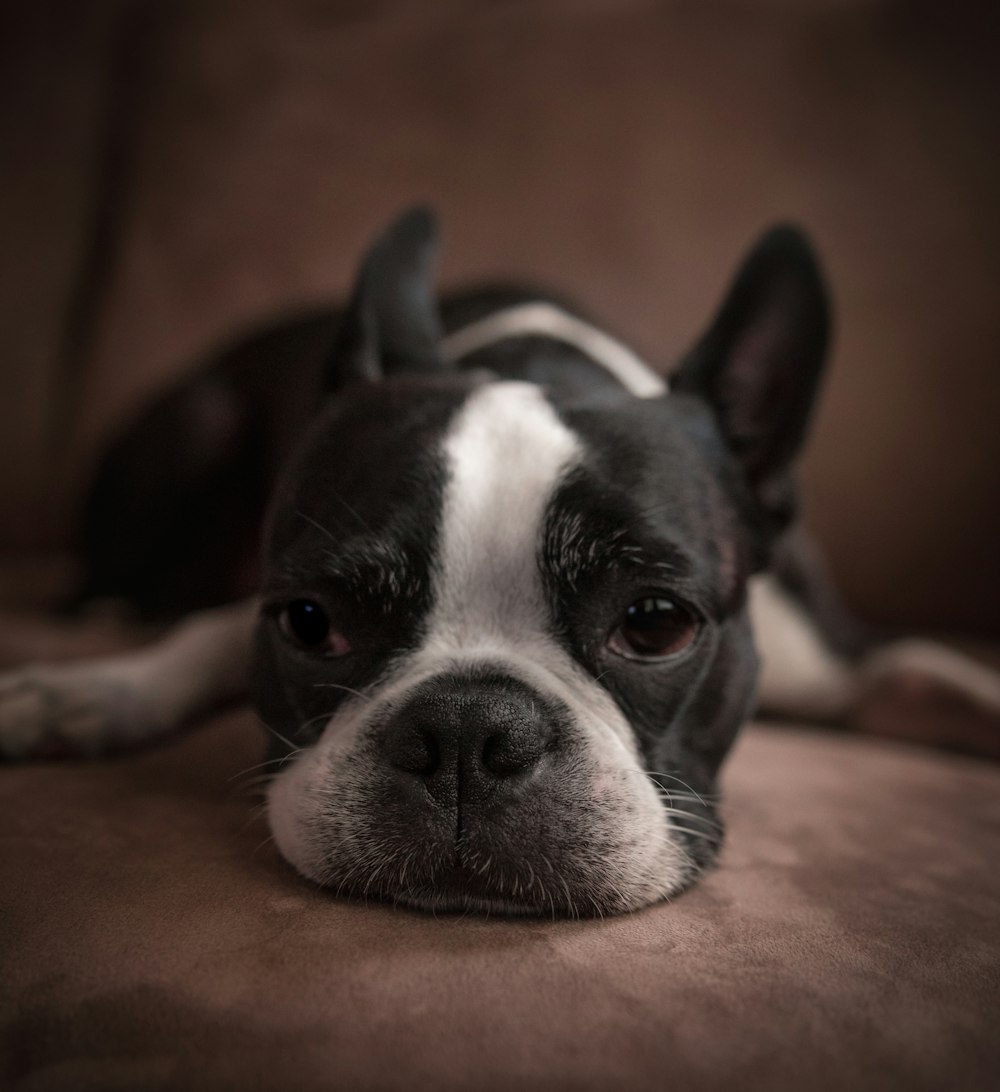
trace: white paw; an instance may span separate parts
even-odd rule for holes
[[[917,639],[901,639],[882,647],[870,655],[863,666],[863,681],[869,688],[888,680],[900,679],[907,685],[935,687],[950,691],[987,715],[1000,719],[1000,672],[953,649],[932,641]]]
[[[127,679],[80,664],[34,665],[0,674],[0,758],[23,759],[64,755],[96,755],[127,743],[130,736],[149,733],[148,712],[140,708],[135,688]]]
[[[852,718],[856,726],[874,734],[898,737],[1000,760],[1000,673],[952,649],[923,640],[901,640],[875,651],[863,665],[859,698]]]

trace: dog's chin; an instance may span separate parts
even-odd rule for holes
[[[673,897],[692,885],[710,861],[691,861],[689,870],[630,888],[614,884],[608,876],[535,870],[519,867],[499,868],[494,861],[478,866],[443,860],[426,862],[421,870],[393,868],[387,861],[365,873],[356,866],[329,864],[320,870],[296,868],[305,877],[333,895],[365,903],[379,903],[435,915],[474,915],[541,919],[600,918],[632,912]]]
[[[475,894],[456,884],[408,891],[389,897],[380,897],[377,901],[416,912],[436,916],[474,916],[530,919],[591,918],[608,916],[624,912],[620,907],[603,907],[595,899],[582,899],[572,906],[543,903],[537,899],[519,901],[514,899]]]
[[[397,886],[386,884],[343,889],[340,893],[354,899],[379,902],[433,915],[474,915],[532,918],[578,916],[590,916],[602,912],[594,899],[580,895],[572,906],[565,891],[559,902],[539,885],[527,890],[517,881],[505,884],[495,879],[486,879],[478,873],[460,865],[441,870],[424,880]],[[613,912],[608,907],[604,912]]]
[[[425,888],[415,888],[378,897],[378,901],[432,915],[471,915],[529,919],[585,919],[609,917],[631,912],[667,899],[683,890],[683,886],[630,899],[620,893],[587,888],[528,892],[519,897],[498,895],[476,890],[476,884],[470,884],[468,874],[457,872]]]

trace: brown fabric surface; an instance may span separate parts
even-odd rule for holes
[[[7,547],[68,542],[74,505],[99,438],[196,354],[250,319],[344,291],[359,249],[384,218],[417,197],[440,204],[448,234],[444,281],[501,273],[550,281],[576,295],[657,361],[669,362],[703,323],[741,249],[768,220],[794,217],[810,228],[827,259],[840,313],[839,349],[806,467],[809,512],[851,602],[871,618],[997,632],[1000,434],[997,429],[1000,239],[995,5],[860,2],[504,4],[370,4],[89,3],[22,6],[18,33],[2,35],[9,88],[0,125],[17,167],[2,178],[4,292],[0,308],[7,349],[0,381],[0,543]],[[263,757],[252,717],[236,713],[159,751],[100,764],[0,769],[0,1081],[21,1089],[420,1088],[993,1089],[1000,1085],[1000,771],[994,766],[846,735],[755,726],[734,751],[726,780],[730,838],[719,869],[685,897],[630,917],[585,924],[444,919],[338,901],[301,883],[278,858],[236,775]],[[89,627],[57,639],[30,624],[0,633],[0,660],[118,646],[118,635]],[[40,466],[57,405],[74,417],[70,458]],[[102,251],[91,236],[112,162],[113,230]],[[95,253],[100,284],[73,328],[73,306],[87,300]],[[109,146],[109,111],[128,128],[120,147]]]
[[[159,751],[101,764],[37,766],[0,771],[3,822],[0,950],[4,1078],[18,1089],[230,1088],[833,1089],[994,1089],[1000,1076],[1000,770],[993,766],[854,737],[758,726],[748,730],[731,759],[725,783],[730,834],[721,866],[695,889],[669,904],[615,920],[553,923],[431,917],[337,900],[304,884],[280,861],[235,774],[259,761],[260,739],[251,717],[240,712]]]
[[[99,438],[208,345],[263,315],[344,292],[361,246],[389,215],[416,198],[436,201],[447,225],[444,281],[501,273],[552,282],[581,299],[658,362],[671,362],[704,323],[742,249],[770,220],[796,218],[809,228],[826,258],[838,305],[838,350],[807,462],[807,509],[851,602],[864,615],[891,623],[1000,633],[995,543],[1000,535],[1000,433],[997,429],[1000,257],[997,6],[987,0],[943,4],[848,0],[674,3],[621,0],[435,4],[271,3],[23,4],[22,33],[2,37],[15,87],[0,123],[20,166],[0,187],[6,230],[0,270],[16,288],[0,297],[0,322],[7,336],[0,415],[0,545],[67,541],[74,506]],[[92,308],[67,374],[53,364],[71,298],[91,292],[86,239],[99,209],[97,173],[110,162],[116,194]],[[48,397],[66,393],[61,374],[75,394],[73,449],[42,493],[36,460]],[[115,156],[106,154],[110,116],[128,129]]]

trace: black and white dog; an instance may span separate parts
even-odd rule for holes
[[[752,250],[707,332],[665,382],[622,344],[549,297],[498,288],[435,301],[430,278],[436,235],[431,215],[417,208],[401,217],[369,251],[347,310],[303,316],[243,343],[156,404],[108,456],[88,509],[89,596],[122,594],[148,610],[202,608],[152,647],[109,660],[17,670],[0,679],[0,752],[19,758],[62,750],[96,753],[166,733],[201,711],[250,693],[271,740],[268,816],[279,850],[301,874],[322,885],[418,907],[569,915],[627,911],[680,892],[713,860],[721,843],[715,776],[738,730],[759,701],[768,711],[835,719],[850,711],[871,672],[921,660],[986,701],[1000,705],[995,676],[937,648],[911,644],[865,651],[788,534],[796,506],[791,470],[810,416],[827,342],[827,298],[813,253],[797,230],[777,227]],[[266,508],[260,597],[227,607],[245,585],[249,544]]]

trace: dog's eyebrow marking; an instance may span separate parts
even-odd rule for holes
[[[470,354],[507,339],[526,336],[544,336],[572,345],[606,370],[629,392],[640,398],[655,398],[669,393],[666,381],[628,347],[595,326],[547,301],[535,301],[506,308],[458,329],[443,339],[440,352],[447,363],[453,363]]]
[[[323,561],[323,573],[342,580],[359,591],[371,594],[387,594],[396,598],[414,594],[419,591],[420,581],[405,551],[392,543],[366,542],[362,544],[351,544],[342,552],[331,552],[325,555]]]
[[[408,552],[395,542],[364,539],[347,541],[342,547],[329,549],[323,552],[318,569],[312,561],[302,561],[284,566],[284,576],[289,582],[306,585],[313,581],[317,572],[323,577],[343,583],[348,591],[361,595],[383,595],[396,599],[420,594],[422,582],[419,573]]]
[[[581,512],[555,505],[546,523],[542,545],[542,560],[547,570],[566,582],[575,592],[583,580],[615,568],[631,567],[637,570],[656,571],[665,580],[687,580],[691,574],[691,564],[683,552],[674,544],[662,541],[651,547],[633,538],[628,529],[623,527],[609,534],[598,534],[586,526]]]
[[[317,579],[335,582],[343,586],[342,590],[360,600],[373,596],[381,598],[386,606],[397,600],[419,596],[425,589],[425,582],[412,554],[392,538],[383,540],[358,537],[324,549],[318,563],[310,556],[291,556],[279,566],[281,592],[273,592],[279,598],[287,594],[290,588],[304,589],[316,584]]]

